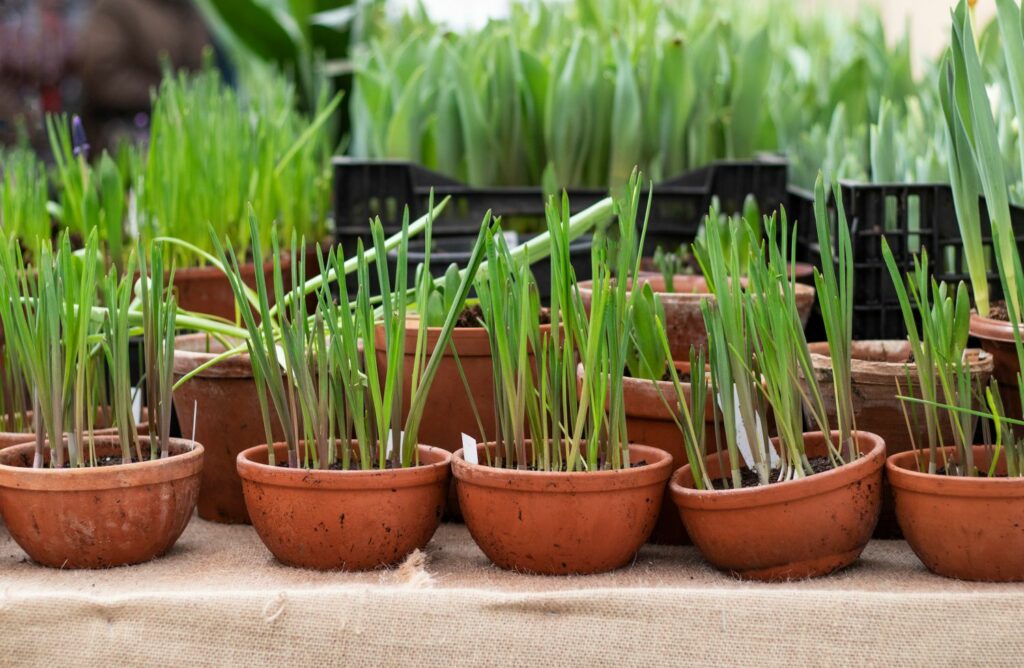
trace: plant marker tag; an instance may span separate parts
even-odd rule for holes
[[[196,423],[198,408],[197,404],[197,400],[194,400],[193,419],[191,440],[195,442]]]
[[[394,448],[393,430],[389,430],[386,444],[386,448],[385,457],[390,457]],[[400,449],[404,447],[404,442],[405,434],[404,436],[404,430],[400,432],[399,443],[399,447]]]
[[[737,419],[737,446],[745,465],[750,469],[754,469],[754,461],[751,446],[748,439],[745,426],[742,415],[740,411],[738,392],[734,385],[733,389],[735,414]],[[778,465],[779,457],[774,447],[769,440],[767,441],[769,454],[770,466],[773,468]],[[755,415],[755,428],[759,439],[764,439],[765,434],[761,420],[759,415]],[[719,405],[721,405],[721,400],[719,396]],[[763,440],[760,442],[767,442]]]
[[[477,442],[472,436],[462,433],[461,435],[464,459],[467,463],[474,464],[479,464]]]
[[[132,411],[136,424],[141,423],[142,409],[142,395],[141,391],[137,391],[133,394],[132,403]]]

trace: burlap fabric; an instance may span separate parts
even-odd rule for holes
[[[631,567],[601,576],[551,578],[508,573],[492,567],[460,525],[443,525],[426,551],[397,569],[361,574],[308,572],[277,565],[250,527],[225,527],[195,519],[170,555],[148,564],[99,572],[51,570],[33,565],[0,528],[0,665],[168,665],[409,665],[424,666],[491,665],[564,666],[737,665],[1020,666],[1024,660],[1024,585],[967,584],[929,575],[903,542],[872,542],[858,565],[825,579],[772,585],[740,583],[705,566],[693,548],[645,547]]]

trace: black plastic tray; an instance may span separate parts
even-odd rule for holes
[[[881,241],[883,236],[887,239],[897,263],[905,273],[913,269],[914,256],[927,249],[932,275],[938,280],[954,284],[960,281],[969,281],[951,188],[944,184],[869,184],[840,181],[840,190],[851,232],[855,270],[854,339],[905,339],[906,331],[895,290],[882,256]],[[803,260],[820,264],[822,253],[817,243],[813,211],[813,193],[791,187],[789,208],[801,223],[798,230]],[[1013,224],[1018,242],[1024,250],[1024,209],[1012,207]],[[991,229],[983,201],[981,207],[982,236],[987,256],[991,257]],[[1002,295],[993,257],[988,275],[989,287],[994,300]],[[835,206],[830,200],[828,209],[835,229]]]

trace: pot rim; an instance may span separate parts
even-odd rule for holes
[[[172,374],[180,378],[213,359],[224,351],[214,352],[204,352],[205,342],[209,341],[217,347],[222,345],[208,334],[200,332],[191,334],[183,334],[175,337],[175,343]],[[204,370],[198,374],[197,378],[253,378],[251,360],[248,353],[241,353],[224,360],[214,366]]]
[[[851,362],[851,372],[858,381],[869,382],[876,379],[885,383],[895,377],[904,378],[907,369],[917,376],[917,363],[894,361],[874,360],[852,357]],[[994,360],[991,354],[979,348],[966,348],[965,352],[970,356],[970,365],[973,376],[993,372]],[[827,342],[815,342],[808,344],[812,366],[817,371],[831,371],[831,355]],[[901,346],[910,347],[909,341],[893,339],[868,339],[852,341],[853,346],[871,344]]]
[[[236,469],[241,480],[264,486],[272,486],[326,491],[331,490],[371,490],[382,488],[398,489],[433,485],[446,479],[450,472],[451,453],[433,446],[417,444],[421,457],[421,465],[396,469],[346,470],[325,470],[271,466],[260,461],[267,453],[267,444],[261,444],[244,450],[236,457]],[[274,442],[275,453],[284,456],[287,451],[287,442]],[[424,455],[433,461],[423,462]]]
[[[1014,343],[1014,338],[1013,331],[1015,327],[1007,321],[997,320],[992,318],[980,316],[976,311],[971,311],[969,333],[973,336],[982,339],[1006,343]],[[1024,324],[1020,326],[1023,335],[1024,333]]]
[[[169,438],[170,445],[184,450],[166,458],[132,463],[98,467],[86,467],[70,469],[34,468],[6,464],[2,461],[26,453],[31,460],[35,450],[35,443],[30,443],[11,446],[0,451],[0,487],[11,489],[60,492],[100,490],[117,488],[136,487],[192,477],[202,472],[204,449],[199,442],[183,438]],[[114,447],[120,442],[117,436],[95,435],[96,446]],[[140,442],[148,444],[150,437],[139,435]]]
[[[637,468],[595,471],[553,472],[498,468],[482,464],[473,464],[466,461],[461,448],[452,454],[452,473],[459,483],[510,491],[518,491],[552,493],[604,493],[653,485],[663,485],[671,474],[672,456],[665,450],[641,444],[630,444],[630,457],[645,458],[649,463]],[[496,448],[495,442],[478,443],[478,448]]]
[[[1024,477],[987,478],[943,475],[917,471],[915,467],[914,449],[889,456],[886,462],[886,471],[891,485],[896,489],[939,496],[998,498],[1021,498],[1024,494]],[[986,453],[987,445],[974,445],[971,449],[976,453]],[[946,446],[943,450],[950,452],[955,451],[955,446]]]
[[[455,327],[452,331],[451,341],[460,357],[491,357],[489,336],[485,327]],[[419,320],[417,316],[408,316],[406,320],[405,334],[406,356],[412,356],[418,331],[418,324]],[[427,327],[425,330],[427,351],[433,349],[441,335],[444,327]],[[379,352],[383,350],[385,342],[384,324],[377,322],[374,328],[374,344]],[[451,345],[446,345],[442,351],[442,356],[452,357]],[[551,326],[550,323],[540,325],[541,332],[550,331]]]
[[[823,494],[844,487],[873,473],[881,470],[885,462],[885,442],[879,435],[857,429],[853,434],[863,455],[854,462],[801,479],[772,484],[766,487],[751,487],[739,489],[715,490],[697,490],[680,482],[686,477],[690,477],[690,465],[686,464],[674,473],[668,486],[675,502],[681,507],[700,510],[731,510],[772,505]],[[823,439],[822,431],[803,433],[804,438]],[[717,459],[717,452],[705,458],[706,463]],[[832,431],[832,439],[838,439],[838,431]],[[865,453],[865,445],[871,445]]]
[[[661,274],[655,275],[638,275],[636,282],[650,284],[653,290],[661,299],[663,303],[691,303],[714,298],[714,294],[710,292],[706,278],[700,275],[676,275],[677,278],[704,288],[705,292],[687,291],[680,291],[669,292],[665,291],[665,281]],[[805,302],[809,299],[813,300],[816,294],[815,287],[794,280],[793,284],[796,300]],[[581,295],[592,295],[593,280],[586,280],[578,283]],[[632,290],[632,279],[627,285]],[[745,284],[746,278],[739,279]]]

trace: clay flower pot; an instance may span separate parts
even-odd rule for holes
[[[11,535],[23,550],[37,563],[56,568],[101,568],[139,563],[161,556],[172,547],[192,517],[198,495],[203,464],[203,447],[196,442],[171,438],[171,457],[123,465],[60,470],[31,468],[35,450],[34,444],[17,445],[0,451],[0,511]],[[97,455],[121,455],[117,437],[97,436],[96,441]],[[149,437],[142,437],[144,452],[148,447]]]
[[[638,276],[638,282],[650,284],[653,291],[658,294],[665,312],[665,327],[672,358],[678,360],[688,359],[691,347],[698,348],[706,346],[707,336],[700,305],[703,300],[713,298],[704,276],[679,275],[674,278],[675,292],[667,292],[664,277],[658,276]],[[801,323],[806,326],[814,303],[815,289],[798,281],[795,285],[796,301]],[[584,306],[589,310],[592,297],[591,280],[579,283],[579,290]]]
[[[417,439],[422,443],[453,452],[462,447],[461,435],[464,433],[479,441],[496,433],[495,420],[493,367],[487,331],[481,327],[456,327],[452,332],[450,344],[443,349],[443,355],[428,394]],[[407,419],[412,395],[412,374],[415,363],[415,347],[418,334],[418,321],[410,318],[405,331],[405,351],[402,419]],[[384,328],[379,326],[374,330],[378,364],[386,365]],[[455,489],[452,484],[446,508],[449,518],[459,519],[460,515]],[[436,344],[442,328],[426,328],[426,349],[429,355]],[[458,370],[460,363],[472,396],[472,402]],[[485,432],[481,434],[473,409],[474,403]],[[458,363],[452,352],[452,346],[457,351]],[[542,325],[542,330],[550,330],[550,325]],[[532,351],[528,356],[533,361]]]
[[[887,475],[894,491],[897,518],[909,545],[929,570],[939,575],[973,581],[1024,582],[1024,478],[1006,478],[1005,458],[997,467],[998,478],[973,478],[923,473],[918,470],[914,451],[891,455],[886,464]],[[973,446],[975,463],[984,470],[990,465],[992,452],[988,446]]]
[[[237,355],[205,370],[173,392],[173,402],[183,434],[205,444],[206,454],[198,506],[199,517],[223,523],[248,523],[249,519],[236,466],[238,453],[267,440],[249,355]],[[176,381],[224,351],[224,347],[204,334],[195,334],[176,337],[173,370]],[[271,422],[275,438],[282,438],[278,419]]]
[[[1022,409],[1017,377],[1020,370],[1013,334],[1014,326],[1006,321],[983,317],[972,312],[970,322],[970,335],[980,340],[982,348],[993,357],[993,374],[998,382],[1000,394],[1007,418],[1022,419]]]
[[[908,375],[919,389],[918,371],[915,364],[907,364],[912,351],[908,340],[871,340],[852,342],[851,384],[855,426],[870,426],[871,430],[885,441],[887,455],[908,451],[914,442],[920,445],[927,444],[927,425],[923,419],[918,419],[912,440],[898,395],[908,393]],[[828,343],[809,343],[811,358],[830,422],[834,425],[836,419],[834,386]],[[883,505],[875,536],[882,538],[900,538],[891,491],[883,479]],[[980,350],[967,350],[972,376],[986,387],[993,370],[993,356]],[[941,428],[944,442],[951,442],[953,437],[948,421],[942,421]],[[908,404],[907,411],[911,416],[917,407]]]
[[[227,278],[221,270],[212,266],[199,266],[177,269],[174,274],[174,288],[180,309],[219,317],[231,321],[236,319],[234,294]],[[245,284],[254,289],[256,285],[257,267],[250,262],[240,266],[240,274]],[[290,266],[290,258],[282,254],[282,270]],[[270,280],[272,264],[266,263],[262,269]]]
[[[627,425],[627,432],[630,442],[658,448],[669,453],[672,459],[671,470],[675,470],[688,463],[682,434],[665,402],[674,407],[677,403],[675,389],[671,381],[658,381],[656,385],[649,380],[624,376],[623,381],[623,394]],[[678,513],[672,502],[666,486],[660,513],[650,539],[651,543],[676,545],[690,543]],[[714,451],[714,408],[709,386],[707,404],[705,409],[706,430],[705,451]],[[676,362],[679,374],[689,374],[691,365],[687,362]],[[690,382],[681,382],[684,395],[689,399]],[[581,364],[577,372],[581,378],[584,371]]]
[[[867,432],[853,432],[862,456],[852,463],[799,480],[772,484],[766,487],[720,490],[696,490],[690,465],[685,466],[674,474],[670,485],[672,495],[691,538],[706,560],[717,568],[742,578],[771,581],[820,576],[844,567],[856,560],[871,537],[880,509],[882,468],[885,460],[885,445],[881,437]],[[804,434],[807,454],[811,458],[826,454],[826,444],[820,432]],[[705,459],[708,475],[719,479],[722,473],[717,454]],[[837,441],[838,433],[833,431],[832,438]]]
[[[502,568],[540,574],[585,574],[609,571],[626,565],[649,536],[657,520],[665,483],[671,472],[671,456],[663,450],[641,445],[630,445],[631,462],[646,464],[628,469],[587,472],[557,473],[499,468],[466,462],[462,450],[455,453],[452,463],[462,514],[473,539],[491,561]],[[485,462],[485,448],[494,451],[494,443],[478,445],[479,461]]]
[[[307,470],[268,465],[268,450],[265,444],[244,450],[237,458],[238,473],[242,480],[246,503],[256,532],[277,560],[287,565],[318,570],[364,570],[395,564],[430,541],[440,522],[448,489],[451,454],[438,448],[419,445],[420,466],[385,470]],[[276,461],[287,461],[287,446],[283,442],[274,445]]]
[[[453,329],[450,345],[445,347],[442,358],[429,392],[419,430],[418,441],[452,452],[462,447],[461,434],[466,433],[478,440],[483,437],[477,424],[466,388],[459,373],[457,364],[451,350],[454,346],[485,430],[492,435],[495,431],[494,387],[493,370],[487,331],[480,327],[460,328]],[[405,333],[405,343],[403,420],[407,417],[412,394],[412,373],[414,369],[415,349],[418,332],[416,320],[409,320]],[[379,325],[375,331],[375,343],[379,365],[386,361],[384,328]],[[427,328],[425,333],[428,358],[440,335],[441,328]]]

